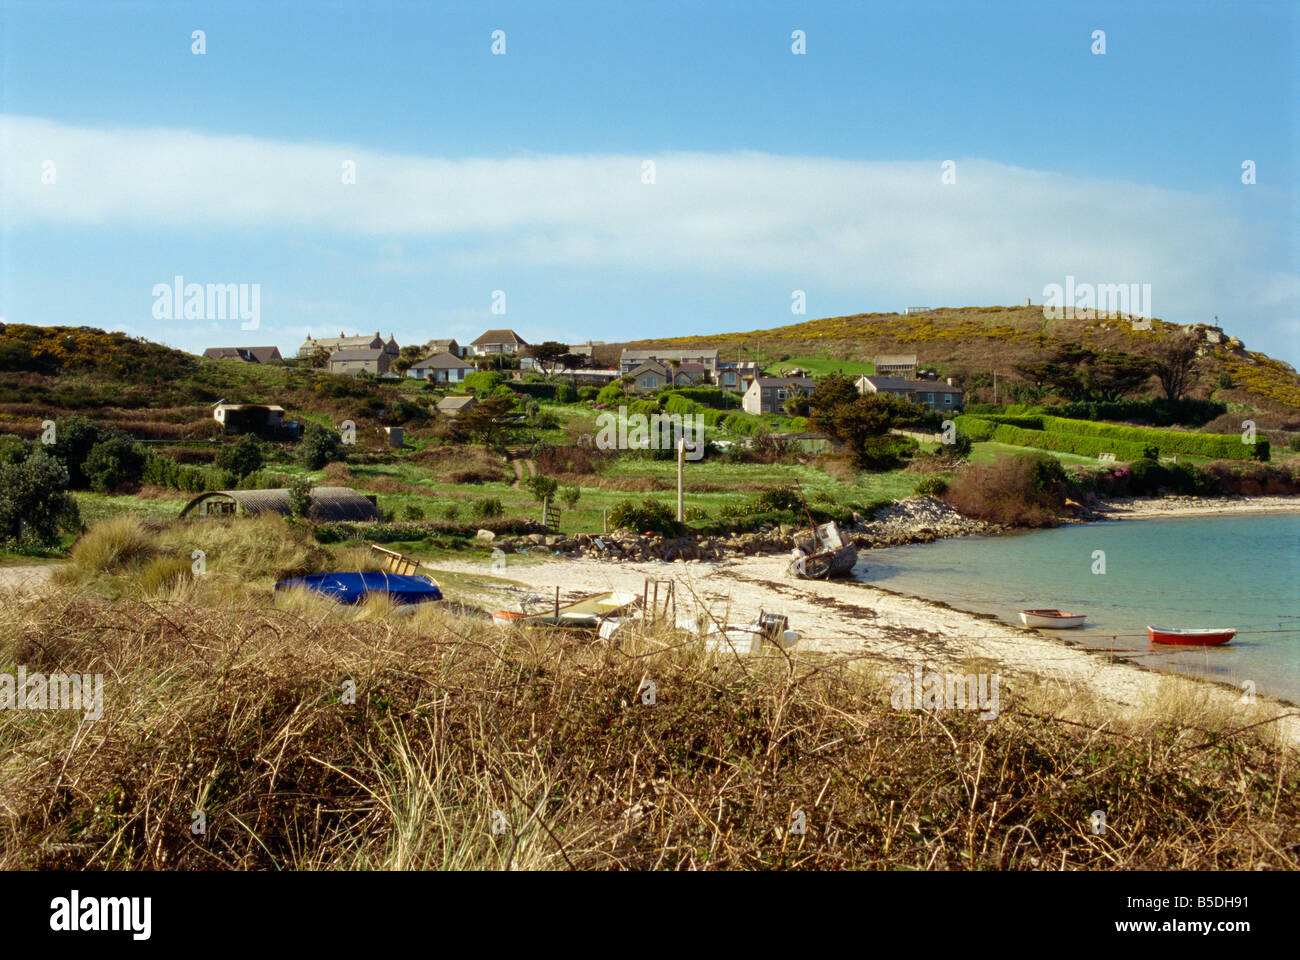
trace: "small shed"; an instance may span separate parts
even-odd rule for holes
[[[180,516],[184,517],[192,512],[197,516],[253,516],[263,513],[272,513],[287,516],[291,513],[289,490],[285,488],[272,489],[208,491],[194,498],[182,510]],[[313,516],[325,520],[352,520],[367,521],[380,519],[375,496],[362,494],[350,488],[340,487],[317,487],[310,491]]]
[[[472,396],[448,396],[439,401],[436,409],[445,416],[453,418],[477,405],[477,400]]]
[[[235,434],[247,432],[258,433],[267,430],[275,431],[282,427],[285,410],[282,406],[276,405],[229,403],[220,403],[213,407],[213,418],[222,425],[222,432],[226,434]]]

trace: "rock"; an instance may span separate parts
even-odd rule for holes
[[[496,534],[492,531],[484,529],[479,529],[476,534],[476,539],[482,542],[491,543],[496,540]]]

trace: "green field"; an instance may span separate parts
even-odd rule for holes
[[[874,364],[870,362],[836,359],[824,357],[797,356],[781,361],[765,365],[764,373],[777,376],[784,375],[786,371],[797,367],[812,372],[817,378],[832,373],[840,373],[852,377],[875,374]]]

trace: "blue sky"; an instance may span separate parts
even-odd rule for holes
[[[1151,283],[1154,315],[1181,322],[1219,320],[1249,346],[1300,363],[1297,119],[1300,6],[1292,3],[554,3],[73,3],[0,1],[3,91],[0,95],[0,313],[7,321],[119,328],[186,349],[259,342],[294,348],[304,335],[381,330],[405,344],[509,325],[527,339],[613,340],[770,327],[818,316],[928,306],[1037,302],[1049,283]],[[227,319],[156,320],[153,287],[179,274],[188,282],[260,284],[260,327],[253,332]],[[790,313],[793,290],[806,292],[807,317]],[[492,55],[492,31],[505,30],[506,55]],[[491,314],[493,290],[505,291],[506,315]],[[806,55],[791,53],[793,30],[806,32]],[[194,29],[205,30],[206,54],[191,53]],[[1092,54],[1093,30],[1105,30],[1106,54]],[[1244,160],[1255,162],[1256,184],[1241,183]],[[356,184],[342,184],[342,163],[356,163]],[[941,163],[952,160],[957,182],[943,184]]]

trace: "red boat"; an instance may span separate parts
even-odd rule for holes
[[[1159,628],[1147,626],[1148,634],[1152,642],[1176,645],[1211,646],[1225,644],[1235,636],[1236,630],[1227,628],[1193,629]]]

